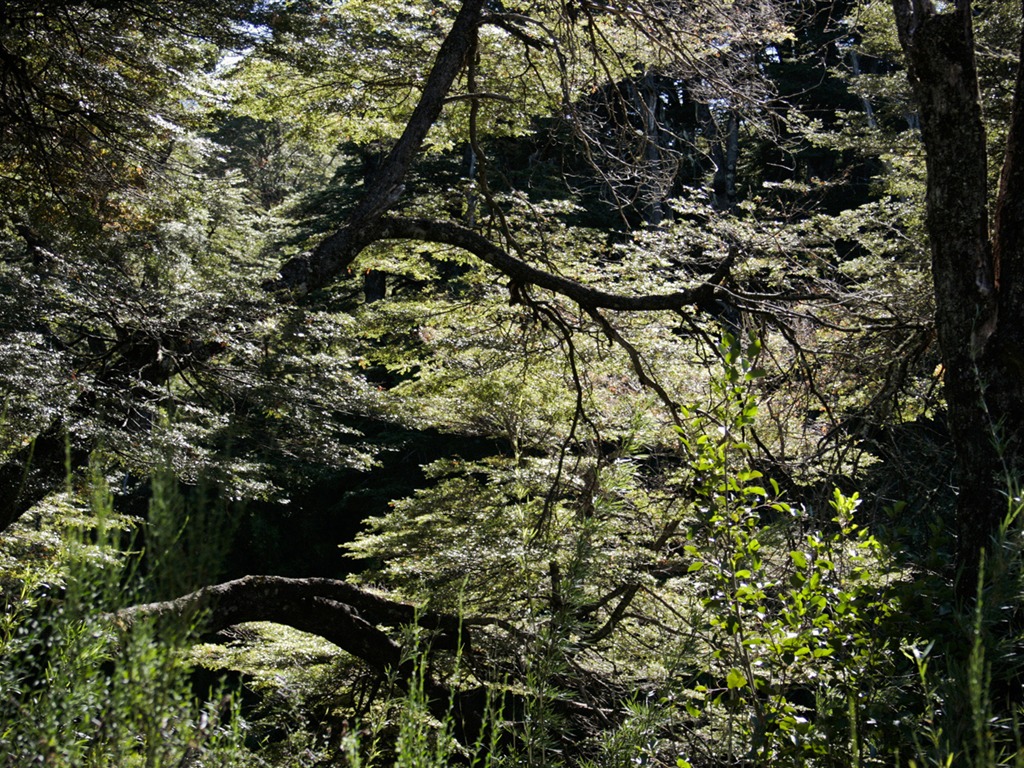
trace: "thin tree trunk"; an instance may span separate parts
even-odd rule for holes
[[[720,128],[709,107],[702,105],[701,111],[706,115],[705,124],[709,139],[712,143],[711,157],[716,167],[712,180],[712,205],[716,210],[729,211],[735,206],[737,199],[736,178],[739,155],[739,119],[736,110],[729,110],[724,131]]]
[[[863,105],[869,128],[873,129],[877,129],[877,122],[872,103],[866,96],[861,96],[862,105]],[[862,74],[860,66],[860,62],[859,55],[855,49],[851,48],[850,53],[850,58],[852,73],[854,77],[858,77]]]

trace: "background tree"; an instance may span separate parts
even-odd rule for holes
[[[139,46],[129,56],[153,59],[149,106],[117,146],[117,163],[139,158],[99,192],[98,203],[51,220],[42,178],[25,177],[21,197],[11,197],[3,275],[4,523],[23,536],[51,526],[50,506],[36,502],[66,485],[66,445],[74,463],[90,453],[137,503],[160,465],[186,485],[216,479],[217,494],[251,502],[243,515],[235,505],[217,510],[238,544],[227,552],[225,583],[100,618],[122,624],[207,608],[210,631],[264,618],[328,637],[336,696],[283,713],[289,687],[255,670],[269,655],[261,639],[280,630],[247,628],[236,648],[202,650],[210,665],[230,666],[239,653],[251,684],[296,738],[308,727],[326,762],[343,752],[336,730],[343,719],[403,724],[379,737],[396,761],[409,748],[411,728],[469,760],[478,726],[492,719],[496,759],[545,764],[842,762],[829,745],[869,755],[875,743],[906,761],[928,705],[926,652],[913,643],[926,627],[929,636],[975,647],[913,611],[910,630],[898,610],[919,592],[942,602],[942,589],[924,577],[942,562],[933,523],[946,486],[892,460],[891,446],[940,417],[921,228],[910,181],[875,176],[915,166],[912,157],[896,156],[888,137],[914,146],[905,90],[884,79],[898,68],[897,51],[847,17],[844,3],[442,5],[352,1],[260,5],[245,49],[199,44],[182,76],[161,68],[175,61],[167,43],[205,39],[194,27],[164,28],[163,48],[134,29],[145,11],[118,18]],[[82,90],[80,71],[41,69],[62,91]],[[893,560],[865,524],[896,551],[930,550],[928,561]],[[860,506],[851,491],[862,483],[886,490]],[[193,549],[208,529],[191,521],[182,538]],[[9,166],[28,169],[31,148],[14,147]],[[108,11],[75,4],[68,18]],[[109,149],[99,132],[91,145],[98,159]],[[160,558],[137,563],[157,575]]]

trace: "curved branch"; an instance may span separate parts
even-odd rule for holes
[[[634,296],[612,293],[588,286],[571,279],[541,270],[510,254],[474,231],[454,223],[416,218],[382,217],[376,239],[410,239],[449,245],[466,250],[506,275],[517,285],[530,284],[562,295],[589,309],[608,309],[622,311],[641,311],[674,310],[684,306],[703,307],[726,295],[722,286],[709,282],[694,288],[670,293]]]
[[[142,617],[185,617],[204,612],[204,631],[216,632],[237,624],[254,621],[268,621],[282,624],[320,636],[361,659],[380,673],[390,667],[398,669],[401,659],[400,647],[377,626],[396,627],[413,624],[438,632],[431,646],[440,649],[452,649],[468,643],[468,634],[457,617],[427,611],[422,613],[415,606],[386,599],[342,581],[324,578],[291,578],[278,576],[250,575],[231,581],[206,587],[173,600],[137,605],[117,611],[112,617],[125,627]]]
[[[540,26],[553,40],[554,36],[550,34],[546,28],[536,20],[528,16],[510,13],[488,13],[482,19],[482,23],[500,28],[513,37],[517,39],[529,48],[533,48],[537,50],[543,50],[554,45],[552,41],[540,39],[524,31],[519,24],[534,24]]]
[[[431,642],[432,649],[468,647],[468,632],[457,617],[428,611],[420,612],[414,606],[385,599],[345,582],[323,578],[291,578],[276,576],[253,575],[207,587],[173,600],[133,606],[117,612],[110,617],[122,626],[128,626],[143,617],[191,617],[202,611],[207,631],[217,631],[243,622],[266,621],[283,624],[320,636],[364,662],[382,677],[393,676],[398,683],[410,683],[417,679],[417,661],[403,653],[403,648],[379,627],[415,624],[438,632]],[[424,673],[422,683],[431,713],[440,719],[454,718],[454,735],[465,746],[471,748],[476,744],[485,721],[486,701],[479,689],[460,691],[438,682],[428,673]]]

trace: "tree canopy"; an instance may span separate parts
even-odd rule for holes
[[[1020,8],[1003,0],[620,2],[313,0],[256,3],[0,2],[0,451],[1,699],[12,764],[231,765],[730,765],[1003,764],[1018,756],[1021,412],[1021,97]],[[164,725],[133,740],[131,723],[150,710]],[[162,638],[175,649],[166,665],[146,652]],[[225,673],[223,703],[200,680]],[[305,652],[311,672],[288,670]]]

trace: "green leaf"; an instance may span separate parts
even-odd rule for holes
[[[728,674],[726,680],[727,686],[730,690],[742,688],[747,685],[747,679],[743,673],[737,669],[733,668]]]
[[[796,566],[801,569],[807,568],[808,562],[805,554],[799,551],[794,550],[789,553],[791,558]]]

